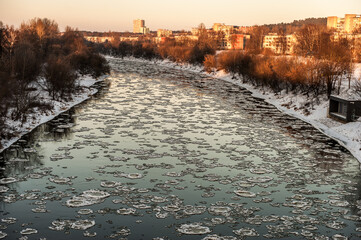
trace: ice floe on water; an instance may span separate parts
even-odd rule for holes
[[[17,219],[12,217],[7,217],[9,218],[5,218],[1,219],[1,222],[9,224],[13,224],[16,223]]]
[[[95,221],[93,220],[85,219],[82,219],[78,220],[56,220],[52,221],[51,226],[48,228],[54,231],[64,231],[65,229],[69,229],[69,228],[77,230],[86,230],[94,226],[95,225]]]
[[[85,198],[96,200],[98,200],[106,198],[110,196],[110,194],[108,192],[94,189],[90,189],[92,190],[87,190],[82,193],[81,196]]]
[[[213,215],[217,215],[228,216],[231,214],[231,210],[233,210],[229,207],[227,206],[212,206],[208,208],[208,212]]]
[[[153,196],[151,199],[152,202],[159,203],[167,202],[168,201],[166,197],[157,196]]]
[[[130,174],[126,174],[125,177],[127,177],[129,179],[139,179],[143,177],[144,176],[140,173],[128,173]]]
[[[259,176],[257,177],[251,177],[247,178],[247,182],[248,181],[252,183],[264,183],[269,182],[273,180],[273,178],[269,176]]]
[[[52,222],[50,227],[49,225],[49,229],[53,230],[54,231],[62,231],[66,228],[65,227],[70,225],[71,221],[65,220],[55,220],[53,221]]]
[[[8,187],[4,186],[0,186],[0,193],[4,193],[8,191],[10,189]]]
[[[237,230],[232,231],[237,235],[243,237],[255,237],[259,236],[258,232],[255,229],[251,228],[241,228]]]
[[[233,236],[219,236],[216,234],[211,234],[213,235],[209,235],[201,239],[204,240],[237,240],[237,238]]]
[[[99,184],[103,187],[106,188],[113,188],[119,185],[121,185],[121,183],[114,181],[103,181]]]
[[[251,191],[241,190],[235,190],[234,192],[237,196],[251,198],[256,197],[256,193],[250,192]]]
[[[345,207],[349,205],[350,204],[346,201],[340,200],[330,200],[329,203],[331,206],[341,207]]]
[[[29,235],[38,233],[38,230],[31,228],[27,228],[22,230],[19,232],[23,235]]]
[[[99,203],[103,201],[103,199],[104,199],[110,196],[111,195],[107,192],[99,190],[91,189],[92,190],[87,190],[83,192],[80,196],[75,196],[65,202],[68,207],[78,207],[87,206]]]
[[[206,234],[211,232],[210,228],[205,226],[203,226],[199,223],[194,223],[190,224],[183,224],[176,230],[183,234],[190,235],[201,235]]]
[[[74,208],[86,206],[89,206],[99,202],[100,201],[94,201],[94,199],[90,199],[85,197],[81,197],[82,196],[78,197],[73,197],[65,202],[68,207],[74,207]]]
[[[197,206],[187,205],[185,206],[184,207],[184,208],[183,212],[187,215],[198,215],[202,214],[206,211],[207,207],[205,206]]]
[[[69,184],[71,183],[71,179],[67,177],[52,177],[54,178],[49,178],[49,181],[54,183],[61,184]]]
[[[83,234],[83,236],[88,237],[96,237],[97,235],[97,233],[95,232],[84,231]]]
[[[7,233],[0,231],[0,239],[6,238],[7,237]]]
[[[8,184],[13,183],[18,181],[19,180],[13,177],[9,177],[7,178],[1,178],[0,180],[0,184]]]
[[[80,209],[80,211],[79,209],[77,213],[81,215],[88,215],[93,213],[93,210],[91,209]]]
[[[158,212],[155,214],[156,218],[160,219],[164,219],[168,217],[169,215],[169,213],[167,212]]]
[[[131,215],[135,214],[136,210],[137,209],[131,208],[121,208],[116,211],[116,212],[121,215]]]
[[[80,230],[85,230],[90,228],[94,226],[95,225],[95,221],[93,220],[78,220],[74,222],[73,222],[70,227],[73,229]]]
[[[32,212],[37,213],[45,213],[50,212],[44,207],[46,206],[42,206],[40,207],[39,207],[31,209]]]

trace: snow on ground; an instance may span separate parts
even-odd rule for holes
[[[13,127],[14,131],[16,131],[17,135],[11,139],[8,140],[0,139],[2,147],[0,149],[0,153],[5,149],[18,140],[22,136],[28,133],[41,124],[53,119],[61,113],[67,111],[72,107],[84,101],[97,92],[97,89],[90,87],[97,82],[102,81],[108,76],[105,75],[97,79],[87,75],[77,78],[77,85],[82,87],[81,91],[78,92],[72,96],[72,100],[64,102],[52,100],[48,93],[40,88],[40,86],[37,86],[38,90],[36,94],[38,99],[45,103],[49,103],[53,106],[52,110],[45,113],[39,113],[38,109],[34,109],[34,113],[28,115],[27,120],[23,125],[20,121],[15,121],[8,119],[6,123],[8,127],[9,126]],[[41,78],[39,81],[41,82]]]
[[[305,96],[298,94],[297,95],[289,93],[283,92],[277,95],[270,90],[258,88],[250,84],[244,83],[239,79],[232,79],[232,76],[222,71],[219,71],[213,74],[209,74],[205,72],[202,66],[197,66],[190,64],[183,64],[177,63],[167,60],[155,60],[151,61],[147,60],[128,57],[127,60],[133,61],[152,62],[164,66],[196,72],[202,72],[208,75],[237,85],[245,88],[252,92],[252,95],[262,99],[278,108],[282,112],[300,119],[310,124],[323,133],[333,139],[334,139],[351,152],[351,153],[361,164],[361,117],[358,121],[344,124],[327,117],[329,102],[326,96],[321,96],[317,104],[309,99]],[[361,97],[356,95],[353,91],[348,89],[348,81],[344,78],[341,89],[341,96],[349,98],[361,98]],[[361,64],[356,64],[352,82],[361,78]],[[109,59],[113,57],[106,57]]]

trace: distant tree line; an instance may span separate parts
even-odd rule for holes
[[[267,30],[269,32],[273,32],[277,33],[281,30],[285,32],[287,34],[291,34],[298,31],[306,25],[316,25],[322,27],[326,27],[327,25],[327,18],[305,18],[307,19],[298,20],[294,20],[294,21],[290,23],[286,23],[268,24],[263,25]]]
[[[77,89],[76,80],[78,74],[89,74],[96,77],[108,72],[109,68],[104,58],[92,48],[88,46],[84,38],[77,30],[67,27],[63,35],[59,31],[57,23],[48,19],[35,18],[23,24],[17,29],[11,26],[4,25],[0,21],[0,132],[0,139],[6,138],[10,137],[11,131],[6,131],[5,122],[9,117],[13,120],[18,121],[25,122],[29,113],[37,108],[39,112],[51,109],[51,106],[41,101],[36,90],[40,87],[47,91],[53,99],[61,100],[65,100],[70,97]]]

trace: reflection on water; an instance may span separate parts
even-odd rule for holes
[[[200,74],[148,64],[112,59],[111,64],[114,71],[101,90],[93,99],[63,114],[24,137],[1,155],[0,175],[1,209],[0,238],[16,239],[26,235],[29,239],[47,238],[52,239],[79,239],[93,237],[97,239],[153,239],[236,239],[250,237],[258,239],[278,238],[297,239],[321,239],[346,237],[357,240],[360,236],[361,182],[358,162],[345,149],[310,126],[299,120],[282,114],[272,106],[259,99],[253,97],[244,89]]]

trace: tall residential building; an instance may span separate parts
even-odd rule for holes
[[[327,28],[329,29],[334,28],[336,29],[338,24],[339,18],[336,16],[330,16],[328,17],[327,18]]]
[[[346,14],[345,17],[344,27],[345,31],[349,33],[351,32],[358,27],[360,27],[361,20],[361,16],[360,15],[352,14]]]
[[[142,28],[145,28],[145,20],[137,19],[135,20],[133,20],[133,33],[144,33],[144,29]]]
[[[345,14],[345,16],[344,18],[340,18],[335,16],[331,16],[327,18],[327,28],[331,29],[331,28],[335,29],[340,32],[351,33],[356,29],[360,27],[361,27],[361,15],[353,14]]]

